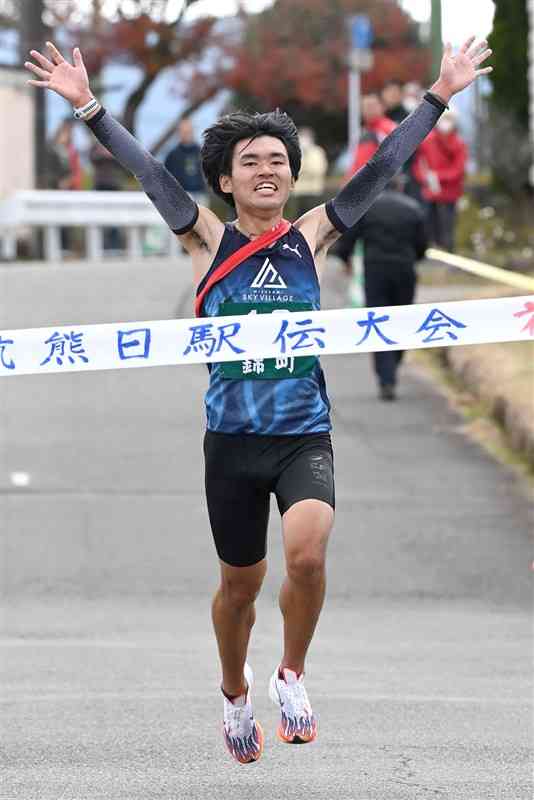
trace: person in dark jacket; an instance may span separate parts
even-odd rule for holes
[[[178,181],[186,191],[198,201],[202,201],[206,190],[200,162],[200,146],[196,143],[191,119],[184,116],[178,123],[177,131],[178,143],[168,154],[164,163],[166,168]]]
[[[395,80],[389,80],[384,86],[381,92],[381,99],[385,109],[385,115],[398,125],[408,116],[409,112],[403,104],[403,96],[401,83]]]
[[[424,257],[427,245],[427,238],[424,212],[420,204],[403,193],[405,181],[404,175],[397,175],[360,220],[341,240],[336,253],[345,263],[349,262],[354,245],[359,238],[364,243],[364,273],[366,306],[373,307],[411,304],[414,300],[417,276],[414,263]],[[388,351],[372,353],[381,399],[388,401],[396,400],[397,370],[402,359],[403,351]]]

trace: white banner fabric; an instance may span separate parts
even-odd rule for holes
[[[263,358],[276,358],[276,365],[287,367],[299,356],[343,354],[489,343],[534,340],[534,295],[525,296],[389,307],[296,312],[276,311],[271,314],[251,314],[244,316],[60,326],[0,331],[0,378],[24,375],[232,361],[241,363],[243,374],[260,370]]]

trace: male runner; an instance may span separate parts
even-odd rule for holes
[[[254,717],[250,693],[252,674],[245,659],[255,617],[254,603],[266,571],[266,538],[270,492],[275,494],[281,515],[287,572],[279,597],[284,624],[284,654],[271,678],[269,694],[282,713],[277,735],[286,743],[308,743],[317,736],[317,725],[303,682],[305,659],[325,596],[325,553],[334,518],[334,484],[329,409],[323,373],[316,357],[291,360],[266,360],[253,369],[243,364],[211,364],[209,389],[206,396],[207,430],[204,443],[207,505],[221,570],[221,583],[213,602],[213,621],[221,659],[225,741],[231,754],[240,764],[258,760],[263,750],[263,732]],[[73,50],[74,66],[67,62],[54,45],[48,42],[48,57],[34,50],[26,67],[39,78],[28,83],[56,91],[73,105],[75,116],[86,120],[96,137],[139,181],[159,212],[190,254],[199,295],[213,271],[227,257],[266,232],[280,228],[284,206],[301,167],[297,130],[290,118],[280,111],[264,114],[231,113],[206,130],[202,150],[203,169],[211,189],[237,209],[236,221],[225,225],[208,209],[197,205],[165,169],[92,96],[80,49]],[[491,52],[471,37],[454,57],[449,44],[444,53],[439,78],[413,113],[386,138],[375,155],[332,200],[305,213],[272,246],[256,252],[214,286],[204,297],[201,312],[208,316],[293,309],[319,309],[319,279],[329,246],[362,216],[395,173],[435,125],[451,96],[492,68],[478,69]]]

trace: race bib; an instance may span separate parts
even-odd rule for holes
[[[317,360],[316,356],[282,356],[278,358],[255,359],[232,362],[225,362],[220,365],[223,378],[234,380],[264,380],[300,378],[310,374]],[[308,311],[313,309],[312,304],[308,302],[240,303],[226,301],[219,306],[218,316],[244,315],[254,313],[262,314],[280,311]]]

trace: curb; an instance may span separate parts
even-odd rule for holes
[[[488,345],[446,348],[443,352],[444,362],[454,375],[479,399],[488,405],[491,416],[503,427],[513,449],[524,457],[530,466],[534,468],[534,391],[520,401],[508,389],[514,377],[512,373],[507,374],[506,365],[492,358],[488,351]]]

